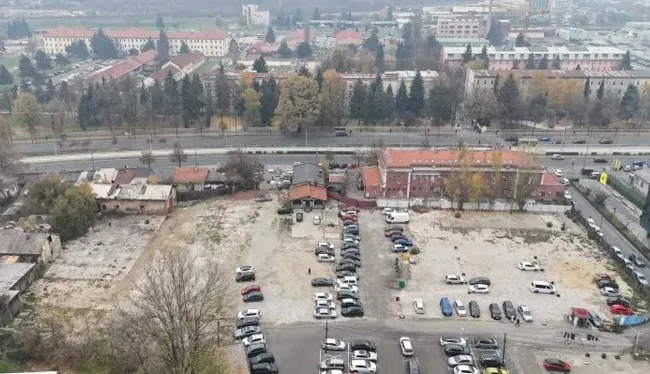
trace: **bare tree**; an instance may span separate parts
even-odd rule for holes
[[[148,150],[143,150],[139,159],[139,160],[141,164],[146,165],[150,168],[152,163],[155,163],[155,156],[153,156],[152,151]]]
[[[9,138],[3,136],[0,132],[0,174],[11,175],[17,172],[22,168],[18,160],[18,157],[12,147],[12,144]]]
[[[263,177],[263,166],[256,157],[247,154],[239,149],[231,152],[224,167],[224,171],[228,177],[237,179],[244,188],[257,188]]]
[[[118,307],[118,319],[115,327],[125,346],[137,353],[138,358],[145,373],[153,373],[159,368],[164,372],[175,374],[187,374],[204,373],[208,366],[212,366],[216,349],[220,339],[220,319],[229,311],[230,302],[228,281],[216,263],[208,263],[179,249],[175,249],[164,253],[149,269],[143,279],[135,285],[135,289],[129,298],[128,304]]]
[[[172,152],[170,154],[170,161],[174,163],[177,163],[179,168],[181,167],[183,162],[187,162],[188,158],[180,144],[176,142],[174,144]]]
[[[518,206],[519,210],[523,210],[527,200],[532,197],[534,193],[537,189],[541,182],[542,174],[535,172],[521,172],[518,176],[514,188],[514,192],[515,196],[514,199]]]
[[[463,204],[472,200],[472,198],[478,198],[479,192],[484,188],[479,185],[479,179],[474,177],[475,173],[471,170],[474,163],[474,152],[470,149],[463,147],[456,158],[460,161],[460,168],[459,172],[451,171],[443,181],[444,188],[447,195],[450,199],[452,203],[457,202],[459,210],[463,210]],[[474,192],[477,196],[472,196]]]
[[[604,204],[607,199],[609,196],[606,192],[599,189],[598,191],[593,192],[593,196],[596,203],[600,205]]]
[[[356,162],[357,167],[359,167],[362,160],[363,161],[365,159],[366,155],[366,153],[360,149],[357,149],[352,156],[353,160],[357,161]]]

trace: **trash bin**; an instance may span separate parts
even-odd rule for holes
[[[302,222],[303,220],[303,213],[301,212],[297,212],[296,215],[296,221],[298,222]]]

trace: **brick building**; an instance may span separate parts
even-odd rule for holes
[[[379,165],[374,168],[364,168],[362,172],[367,198],[441,198],[445,196],[444,181],[451,174],[460,172],[459,152],[447,150],[427,150],[387,149],[380,152]],[[501,198],[514,198],[514,187],[522,173],[531,174],[539,174],[540,184],[535,195],[545,199],[551,199],[557,197],[557,187],[560,182],[554,183],[544,176],[547,172],[536,161],[533,157],[524,152],[501,151],[502,167],[501,171],[502,185]],[[494,170],[492,164],[492,152],[476,151],[474,155],[471,172],[482,172],[488,178],[493,178]]]

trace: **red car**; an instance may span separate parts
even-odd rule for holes
[[[358,213],[360,211],[358,207],[354,206],[349,206],[344,208],[344,211],[348,212],[349,211],[354,211]]]
[[[351,221],[358,222],[358,218],[356,216],[348,215],[343,215],[342,218],[343,221]]]
[[[552,359],[548,358],[550,359],[545,359],[543,364],[545,369],[548,371],[568,373],[570,372],[571,366],[570,364],[561,360],[557,359]]]
[[[246,295],[251,292],[257,292],[261,291],[261,289],[259,285],[254,284],[243,288],[241,291],[241,295]]]
[[[635,314],[633,310],[632,309],[619,304],[615,304],[615,305],[610,306],[610,312],[615,315],[619,315],[630,316]]]

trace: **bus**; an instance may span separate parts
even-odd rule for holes
[[[347,136],[348,134],[348,133],[345,127],[335,127],[334,130],[335,135],[338,136]]]
[[[521,139],[517,139],[516,143],[515,141],[515,146],[528,146],[532,147],[537,146],[538,142],[538,139],[530,138],[527,139],[523,138]]]

